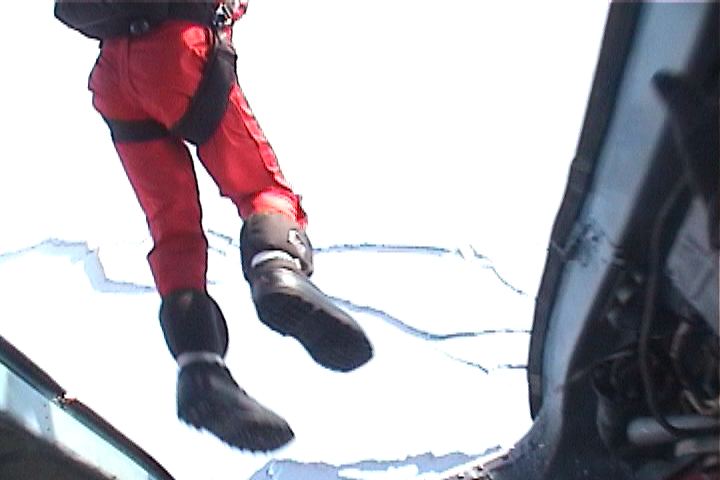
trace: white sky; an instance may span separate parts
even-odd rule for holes
[[[381,230],[388,239],[435,243],[451,236],[467,241],[518,241],[519,236],[535,235],[540,244],[545,244],[551,218],[562,194],[568,165],[573,156],[592,78],[607,2],[479,2],[470,0],[422,1],[400,0],[367,2],[256,0],[236,30],[240,81],[292,184],[304,195],[312,226],[333,224],[314,241],[318,244],[350,234]],[[26,233],[60,227],[83,236],[84,225],[68,225],[67,211],[84,212],[79,217],[113,235],[123,235],[129,223],[144,234],[144,224],[110,144],[105,126],[92,109],[85,83],[97,52],[94,44],[52,20],[50,5],[28,26],[26,21],[10,24],[0,33],[4,45],[18,44],[18,48],[6,48],[2,95],[6,173],[0,181],[0,201],[17,208],[3,208],[3,225],[20,227]],[[29,18],[25,7],[17,2],[1,2],[2,18]],[[504,235],[487,235],[488,228],[504,230]]]
[[[600,0],[484,2],[476,0],[376,0],[362,3],[333,0],[255,0],[236,30],[240,82],[287,175],[304,199],[311,220],[310,233],[315,247],[360,241],[460,247],[472,245],[533,295],[542,266],[550,229],[565,186],[567,170],[575,150],[594,70],[608,3]],[[91,246],[140,241],[147,236],[144,220],[113,150],[106,127],[91,106],[86,80],[97,54],[97,45],[53,21],[50,1],[44,11],[18,2],[0,2],[0,19],[19,19],[0,30],[4,56],[1,126],[4,159],[0,183],[0,253],[38,242],[48,237],[88,241]],[[240,227],[229,202],[217,199],[214,187],[202,176],[206,222],[231,235]],[[368,403],[377,405],[376,392],[368,391]],[[27,281],[43,272],[27,271]],[[412,298],[412,292],[404,292],[397,298]],[[321,458],[322,452],[305,452]]]

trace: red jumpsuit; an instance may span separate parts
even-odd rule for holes
[[[144,35],[116,38],[104,41],[98,60],[90,76],[89,87],[93,94],[93,106],[106,118],[134,121],[153,120],[169,129],[184,115],[200,81],[212,44],[212,28],[188,22],[172,20],[164,23]],[[139,142],[114,142],[120,159],[145,214],[154,245],[147,258],[160,296],[185,288],[204,290],[206,286],[207,242],[201,223],[202,213],[191,155],[184,140],[175,136]],[[281,173],[276,156],[251,111],[239,86],[235,83],[231,89],[227,109],[217,129],[208,140],[198,146],[197,156],[218,186],[221,194],[232,201],[243,219],[255,213],[268,212],[283,213],[304,228],[307,221],[298,198]]]

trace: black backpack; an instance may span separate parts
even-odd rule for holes
[[[166,19],[182,19],[199,22],[205,24],[210,24],[214,21],[216,1],[212,0],[187,0],[174,2],[161,0],[55,0],[54,14],[56,18],[69,27],[78,31],[88,37],[101,40],[119,36],[143,33]]]

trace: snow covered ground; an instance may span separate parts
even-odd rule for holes
[[[317,257],[314,281],[359,320],[374,343],[375,359],[348,375],[318,368],[299,345],[270,331],[257,320],[239,266],[237,241],[241,221],[199,168],[210,245],[209,287],[230,322],[229,364],[237,380],[251,395],[288,419],[298,438],[286,448],[268,455],[240,453],[177,422],[174,410],[175,366],[164,345],[156,316],[159,304],[144,257],[150,247],[144,221],[110,143],[105,126],[92,110],[85,84],[98,47],[53,21],[50,8],[34,12],[15,2],[2,2],[2,17],[25,20],[1,32],[7,62],[16,73],[2,76],[4,162],[0,176],[0,289],[3,307],[0,332],[59,382],[149,452],[178,479],[332,479],[375,480],[439,478],[441,472],[512,444],[530,427],[525,369],[532,313],[549,234],[579,134],[607,8],[606,2],[473,2],[469,0],[366,2],[362,5],[326,0],[311,2],[255,1],[237,29],[240,81],[289,178],[303,196]]]

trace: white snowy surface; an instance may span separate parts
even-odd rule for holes
[[[209,288],[229,320],[231,341],[227,361],[239,383],[254,397],[288,419],[298,438],[288,446],[269,455],[240,453],[176,421],[174,392],[176,368],[164,344],[157,319],[159,303],[145,259],[150,243],[143,218],[110,143],[106,127],[92,109],[86,83],[98,46],[53,21],[50,5],[38,11],[10,1],[0,4],[0,16],[24,20],[1,31],[6,66],[2,87],[4,161],[0,178],[0,287],[3,309],[0,334],[21,349],[60,383],[151,454],[179,480],[276,479],[339,479],[380,480],[441,478],[442,472],[513,444],[530,426],[525,369],[533,308],[550,231],[576,146],[605,18],[607,2],[475,2],[470,0],[365,2],[256,0],[236,30],[240,81],[289,178],[303,196],[316,255],[315,282],[363,325],[375,346],[375,358],[366,366],[344,375],[317,367],[298,344],[267,329],[257,320],[239,267],[237,215],[199,167],[206,228],[210,242]]]

